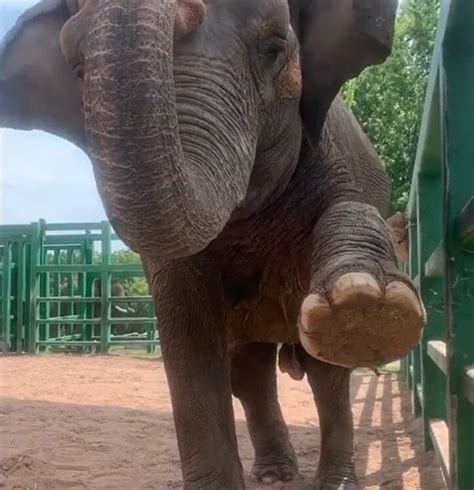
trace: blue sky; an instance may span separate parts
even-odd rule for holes
[[[95,185],[90,161],[84,153],[69,142],[40,131],[17,131],[0,129],[0,224],[27,223],[43,218],[50,222],[65,222],[98,221],[106,218]],[[37,0],[0,0],[0,40],[5,35],[20,14],[26,9],[37,2]]]

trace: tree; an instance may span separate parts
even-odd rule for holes
[[[145,296],[150,294],[147,282],[144,277],[132,277],[122,281],[127,296]],[[111,261],[115,264],[124,264],[141,263],[140,258],[138,254],[128,249],[122,249],[112,253]],[[135,311],[137,317],[148,317],[153,316],[153,308],[152,303],[145,303],[140,301],[138,302],[129,302],[129,304]],[[137,327],[135,331],[143,331],[143,328]]]
[[[392,54],[384,64],[367,69],[356,79],[349,81],[342,90],[343,99],[356,116],[378,152],[392,181],[392,206],[397,210],[403,210],[407,204],[423,109],[426,87],[429,74],[439,11],[439,0],[405,0],[400,7],[396,25],[396,34]]]

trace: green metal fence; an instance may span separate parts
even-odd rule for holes
[[[423,420],[425,449],[436,448],[449,489],[474,490],[474,2],[470,0],[443,0],[441,4],[440,20],[426,100],[408,208],[410,219],[410,249],[409,272],[420,290],[428,312],[428,322],[421,343],[403,363],[404,374],[411,389],[414,413],[422,415]]]
[[[25,342],[26,328],[29,322],[29,314],[27,301],[29,285],[27,279],[29,273],[30,255],[30,241],[32,228],[28,226],[15,226],[3,226],[0,235],[0,350],[4,352],[12,350],[22,350]]]
[[[132,277],[144,277],[141,263],[113,263],[112,244],[117,239],[108,222],[67,224],[51,224],[41,221],[27,226],[0,226],[0,241],[1,283],[0,288],[1,352],[26,352],[33,353],[46,350],[77,349],[83,352],[97,351],[105,353],[115,346],[133,345],[146,347],[149,352],[154,351],[158,341],[155,315],[151,296],[112,296],[112,281],[117,280],[125,281]],[[111,313],[120,305],[140,304],[144,314],[140,316],[115,316]],[[95,281],[100,281],[100,295],[96,295]],[[126,326],[127,332],[119,331]]]

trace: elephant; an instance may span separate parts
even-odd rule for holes
[[[290,481],[298,472],[297,460],[278,400],[276,380],[278,344],[289,346],[281,364],[300,380],[305,374],[312,389],[320,421],[321,449],[315,472],[314,489],[358,489],[354,463],[354,432],[349,394],[350,371],[361,366],[371,367],[403,357],[418,342],[425,322],[425,310],[414,283],[397,268],[391,235],[385,220],[389,211],[390,183],[373,147],[338,94],[343,84],[369,66],[384,63],[392,48],[397,0],[45,0],[25,13],[5,39],[0,62],[1,97],[0,126],[16,129],[41,129],[73,142],[91,157],[97,188],[108,218],[122,241],[140,255],[155,302],[163,360],[168,380],[185,489],[243,489],[245,481],[236,441],[232,395],[242,402],[255,455],[253,474],[261,482]]]
[[[112,318],[123,317],[130,317],[135,314],[135,310],[128,304],[116,303],[111,307],[111,314]],[[102,306],[100,302],[101,294],[101,280],[98,279],[93,282],[93,296],[100,299],[94,304],[93,311],[93,318],[101,318],[102,314]],[[73,300],[72,305],[73,310],[70,312],[71,303],[61,302],[59,311],[62,318],[70,314],[78,314],[79,310],[79,302]],[[113,280],[111,284],[111,296],[118,297],[126,297],[126,292],[123,283],[119,280]],[[60,291],[60,296],[69,296],[69,285],[67,281],[63,281]],[[126,333],[127,326],[122,324],[115,324],[114,333],[120,334]],[[57,316],[57,307],[54,303],[50,308],[50,316],[53,317]],[[74,295],[80,295],[77,281],[73,281],[73,291]],[[65,335],[65,324],[61,324],[60,329],[61,335]]]
[[[136,312],[132,307],[127,304],[115,303],[112,307],[112,317],[129,317],[133,316]],[[113,280],[111,284],[111,297],[126,297],[126,292],[125,288],[123,284],[120,280]],[[97,279],[94,283],[94,297],[102,297],[102,283],[100,279]],[[102,314],[102,309],[100,303],[96,303],[94,307],[94,318],[100,318]],[[118,330],[123,331],[125,327],[121,325]]]

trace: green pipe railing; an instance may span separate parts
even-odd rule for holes
[[[105,353],[114,345],[124,345],[145,346],[149,352],[153,352],[159,343],[156,328],[156,320],[151,296],[111,296],[112,280],[144,276],[141,263],[125,264],[112,263],[112,242],[118,239],[107,222],[95,223],[69,223],[52,224],[41,221],[30,225],[12,225],[0,226],[0,316],[1,320],[0,347],[1,352],[34,352],[67,347],[80,347],[87,352],[93,347],[98,351]],[[131,303],[149,305],[146,316],[112,316],[112,310],[117,304]],[[113,333],[118,325],[136,328],[143,331],[125,334]],[[94,297],[94,283],[98,279],[102,284],[100,297]],[[94,246],[100,244],[100,253],[95,253]],[[94,315],[100,311],[100,318]]]
[[[427,309],[428,321],[420,343],[404,361],[403,372],[411,390],[414,413],[422,415],[425,449],[436,449],[448,487],[457,490],[474,490],[474,162],[474,2],[470,0],[443,0],[425,105],[408,207],[410,222],[410,255],[408,271],[419,289]]]

